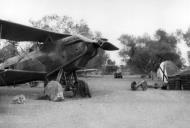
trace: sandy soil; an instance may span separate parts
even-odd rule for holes
[[[15,87],[17,88],[7,87],[1,87],[0,90],[1,97],[0,98],[0,128],[70,128],[188,128],[190,120],[190,91],[168,91],[152,89],[148,89],[147,91],[130,91],[130,83],[134,80],[138,80],[132,77],[121,79],[115,79],[111,76],[105,76],[102,78],[85,78],[90,87],[92,94],[92,98],[72,98],[66,97],[65,101],[61,102],[52,102],[45,100],[36,100],[43,92],[43,88]],[[23,94],[26,96],[27,100],[25,104],[11,104],[11,99],[18,94]]]

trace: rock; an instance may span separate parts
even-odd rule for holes
[[[63,89],[60,83],[56,81],[50,81],[47,85],[45,89],[45,96],[46,94],[49,98],[49,100],[54,101],[60,101],[64,100],[63,91]]]
[[[14,96],[12,102],[12,103],[17,104],[23,104],[27,101],[26,100],[25,96],[21,94],[21,95]]]

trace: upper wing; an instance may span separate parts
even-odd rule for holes
[[[28,41],[45,42],[49,36],[51,38],[54,40],[57,40],[65,37],[72,36],[69,34],[64,34],[53,32],[48,31],[31,27],[15,23],[7,21],[1,20],[0,18],[0,38],[9,40],[20,41]]]

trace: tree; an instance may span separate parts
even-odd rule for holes
[[[182,62],[180,57],[177,53],[176,48],[177,40],[175,36],[171,34],[169,34],[163,30],[160,29],[156,31],[155,35],[155,39],[151,39],[149,36],[135,37],[132,35],[121,35],[119,39],[119,40],[124,46],[124,48],[120,51],[119,55],[125,60],[128,67],[133,71],[139,73],[147,73],[151,71],[156,71],[161,61],[170,60],[174,62],[178,67],[182,67]]]
[[[190,28],[189,28],[186,33],[181,32],[180,34],[183,33],[184,40],[185,40],[187,45],[190,47]]]
[[[181,31],[183,30],[176,31],[178,32],[176,33],[180,36],[178,37],[182,37],[182,41],[183,39],[189,48],[190,46],[190,26],[186,32],[185,33]],[[190,64],[190,58],[189,54],[190,52],[186,53],[188,54],[188,60]]]
[[[111,60],[112,59],[108,59],[107,61],[107,65],[115,65],[116,62]]]
[[[136,40],[135,37],[134,37],[131,35],[121,35],[118,40],[119,40],[122,45],[123,43],[123,49],[120,50],[119,54],[123,59],[122,60],[127,63],[130,58],[132,58],[133,54],[134,55],[135,48],[136,42],[135,44]]]
[[[2,62],[9,58],[17,55],[18,53],[17,49],[14,43],[7,42],[7,45],[0,50],[0,62]]]
[[[91,31],[90,30],[89,26],[86,24],[84,20],[80,20],[78,23],[74,22],[74,21],[71,17],[67,16],[50,15],[48,15],[41,18],[41,19],[37,21],[31,20],[28,21],[33,25],[33,26],[38,28],[43,29],[50,31],[62,33],[77,34],[79,34],[87,37],[90,38],[93,36]]]

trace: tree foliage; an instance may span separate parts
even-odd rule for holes
[[[50,31],[62,33],[77,34],[79,34],[85,36],[89,38],[93,37],[92,31],[91,33],[89,26],[85,23],[85,21],[84,20],[80,20],[78,23],[74,22],[73,18],[72,18],[68,16],[49,15],[42,17],[41,19],[36,21],[32,20],[29,20],[29,21],[33,26],[38,28],[43,29]]]
[[[160,30],[160,29],[156,31],[155,35],[155,39],[151,39],[149,36],[145,35],[141,37],[135,37],[131,35],[121,35],[119,39],[119,40],[124,46],[124,48],[120,51],[120,55],[126,63],[131,70],[135,72],[142,73],[147,73],[153,70],[154,72],[157,69],[161,61],[170,60],[174,62],[178,67],[181,67],[182,66],[182,62],[180,56],[177,54],[176,47],[177,42],[176,37],[171,34],[166,33],[164,30]]]
[[[190,47],[190,28],[186,31],[188,32],[182,33],[184,32],[179,33],[182,34],[185,40],[187,45]]]
[[[116,65],[116,62],[110,59],[107,60],[107,65]]]
[[[9,58],[17,55],[18,53],[16,46],[15,47],[14,43],[7,42],[6,41],[7,45],[3,47],[0,51],[0,62],[2,62]]]

